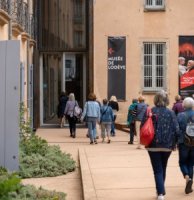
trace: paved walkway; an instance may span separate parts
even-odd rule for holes
[[[77,129],[77,137],[74,139],[69,137],[69,132],[67,128],[59,129],[49,129],[38,129],[37,134],[46,139],[51,144],[58,144],[63,151],[71,153],[73,157],[77,162],[78,166],[75,172],[59,177],[38,179],[29,179],[24,181],[27,183],[32,183],[38,186],[40,185],[48,189],[53,189],[67,193],[67,200],[148,200],[152,200],[156,199],[155,185],[149,158],[145,149],[137,150],[135,145],[127,145],[128,136],[125,132],[117,131],[116,137],[111,137],[111,144],[102,143],[100,138],[97,145],[90,145],[89,140],[86,136],[86,129]],[[166,200],[194,200],[194,193],[190,195],[184,195],[184,189],[185,183],[179,170],[178,163],[178,157],[177,152],[173,152],[170,158],[167,170],[166,191]],[[82,186],[81,181],[83,184],[83,194],[82,191]]]

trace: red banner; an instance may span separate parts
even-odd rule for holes
[[[184,97],[191,96],[194,94],[194,36],[179,36],[179,56],[178,60],[179,76],[179,94]]]

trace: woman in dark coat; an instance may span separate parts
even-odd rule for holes
[[[184,109],[182,103],[183,103],[180,95],[176,95],[175,97],[175,101],[176,101],[173,106],[172,109],[175,113],[177,115],[179,115],[177,114],[184,111]]]
[[[155,180],[157,195],[158,195],[157,200],[164,200],[164,195],[166,194],[165,189],[166,170],[169,157],[170,157],[172,151],[175,147],[176,145],[176,141],[179,135],[179,127],[175,113],[166,107],[169,105],[169,100],[168,96],[166,92],[162,90],[156,94],[154,98],[154,102],[155,106],[151,109],[153,114],[152,116],[155,135],[154,133],[154,138],[150,145],[145,148],[149,151],[148,152],[153,170],[153,172]],[[141,125],[142,127],[147,118],[146,113],[145,113],[142,121]]]
[[[193,192],[192,185],[193,185],[193,181],[194,153],[194,146],[187,146],[184,141],[184,137],[186,132],[188,122],[189,123],[194,123],[194,113],[193,109],[194,105],[194,100],[190,97],[186,97],[183,102],[183,106],[185,110],[184,112],[179,113],[177,117],[180,128],[180,132],[178,140],[179,159],[179,163],[180,169],[186,182],[185,191],[186,194]]]
[[[66,92],[61,92],[61,94],[59,98],[58,110],[57,114],[59,119],[60,119],[60,127],[62,128],[64,124],[64,113],[67,101],[68,101],[68,96],[67,98]]]
[[[113,111],[114,119],[111,125],[111,136],[115,136],[115,122],[117,115],[118,110],[119,112],[119,106],[116,96],[111,96],[110,100],[108,104],[108,106],[110,106],[111,107]]]

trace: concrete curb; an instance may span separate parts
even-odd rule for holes
[[[81,175],[82,186],[83,194],[83,199],[86,200],[96,200],[98,199],[97,196],[91,172],[87,158],[86,153],[84,148],[79,148],[78,154],[79,156],[80,167]]]

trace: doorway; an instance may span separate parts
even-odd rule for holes
[[[41,93],[42,94],[40,99],[41,103],[40,104],[41,114],[40,119],[41,117],[41,125],[52,124],[52,125],[59,124],[57,116],[57,109],[59,97],[62,91],[66,91],[67,94],[74,93],[77,101],[81,108],[85,102],[86,84],[86,71],[85,69],[86,65],[85,58],[84,54],[80,53],[43,53],[40,58],[40,63],[41,77],[40,81]]]

